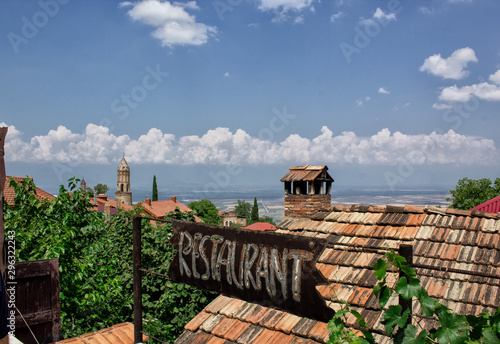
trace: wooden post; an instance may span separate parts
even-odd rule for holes
[[[4,246],[5,231],[4,222],[3,208],[4,204],[4,186],[6,178],[6,174],[4,158],[4,148],[5,138],[7,134],[8,128],[3,126],[0,130],[0,273],[4,273],[5,269],[4,254],[3,250]]]
[[[134,307],[133,306],[134,314],[134,343],[142,343],[142,292],[141,263],[141,219],[139,216],[135,215],[133,219],[133,277]]]
[[[401,244],[399,248],[399,255],[400,255],[406,259],[407,263],[407,265],[411,267],[413,264],[413,246],[411,245],[405,244]],[[408,300],[406,300],[400,296],[399,297],[399,303],[402,307],[402,312],[403,312],[407,309],[411,310],[410,311],[409,316],[407,322],[409,324],[411,324],[412,320],[412,299]],[[403,277],[403,276],[409,279],[410,277],[400,271],[399,274],[399,278]]]

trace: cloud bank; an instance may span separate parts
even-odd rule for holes
[[[144,0],[137,2],[121,2],[118,7],[133,7],[126,13],[135,21],[139,21],[156,28],[152,33],[152,36],[160,40],[163,46],[167,46],[172,47],[178,45],[201,45],[207,43],[209,38],[217,33],[216,27],[197,22],[195,17],[187,12],[187,10],[198,10],[199,8],[194,0],[185,3],[164,1],[158,0]]]
[[[419,69],[421,71],[426,71],[430,74],[441,77],[444,79],[453,79],[457,80],[465,78],[469,75],[469,71],[465,70],[469,62],[478,62],[474,50],[468,47],[464,48],[458,49],[451,54],[451,56],[446,59],[442,58],[440,54],[436,54],[426,58],[423,64]]]
[[[211,130],[200,136],[195,135],[178,137],[154,128],[135,139],[125,135],[116,136],[106,127],[88,123],[84,133],[74,133],[62,125],[45,135],[35,136],[28,140],[23,140],[23,134],[13,126],[10,126],[5,145],[7,161],[50,163],[87,164],[102,164],[117,163],[124,153],[129,163],[136,164],[183,165],[214,164],[223,165],[227,164],[258,165],[321,163],[376,165],[392,165],[409,162],[416,165],[450,164],[467,165],[493,165],[499,162],[500,153],[493,140],[461,135],[451,130],[445,133],[433,133],[426,135],[407,135],[400,132],[391,133],[387,128],[370,137],[359,137],[353,132],[343,132],[336,135],[326,126],[321,127],[321,134],[311,139],[292,134],[280,143],[253,137],[240,128],[233,133],[227,128],[221,127]],[[0,126],[7,126],[4,122]]]

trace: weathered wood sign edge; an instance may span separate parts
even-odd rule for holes
[[[325,301],[316,289],[316,285],[328,283],[316,267],[316,262],[326,245],[324,240],[293,235],[225,227],[173,220],[172,225],[174,234],[171,241],[177,251],[169,270],[169,278],[176,281],[269,307],[278,308],[305,317],[327,322],[333,317],[334,311],[326,305]]]

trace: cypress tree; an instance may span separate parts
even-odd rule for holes
[[[152,201],[158,201],[158,191],[156,179],[156,175],[154,175],[153,182],[152,199]]]
[[[259,218],[258,207],[256,196],[254,199],[254,202],[251,213],[251,222],[253,223],[258,222]]]

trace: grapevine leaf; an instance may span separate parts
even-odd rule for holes
[[[401,267],[400,268],[403,273],[410,277],[415,277],[416,275],[416,273],[414,269],[406,265],[401,265]]]
[[[482,332],[482,336],[481,338],[483,343],[494,344],[500,344],[500,339],[498,338],[496,330],[490,327],[491,328],[484,328]]]
[[[438,301],[426,295],[420,299],[422,315],[429,316],[429,317],[433,315],[435,310],[438,303]]]
[[[400,305],[393,306],[388,307],[388,309],[383,313],[384,321],[382,322],[385,326],[386,330],[389,334],[392,334],[396,326],[402,327],[406,324],[408,317],[409,313],[409,309],[405,310],[405,312],[401,315],[402,310],[402,306]]]
[[[451,344],[460,344],[464,343],[467,338],[467,324],[466,317],[458,314],[452,313],[446,311],[438,313],[439,323],[442,326],[436,331],[436,336],[440,344],[450,343]]]
[[[418,330],[415,326],[410,324],[404,330],[404,336],[402,342],[402,344],[425,344],[426,342],[427,331],[425,329],[423,330],[417,335]]]
[[[418,279],[410,277],[409,281],[404,277],[405,276],[401,277],[395,288],[395,291],[405,299],[408,300],[412,298],[413,297],[418,297],[421,291],[422,287],[420,286],[420,282]]]
[[[389,300],[392,293],[392,292],[389,287],[385,286],[382,289],[379,300],[379,303],[382,308],[386,305]]]
[[[373,268],[375,271],[375,276],[378,280],[382,280],[385,278],[388,266],[386,262],[382,259],[380,258],[374,263]]]

